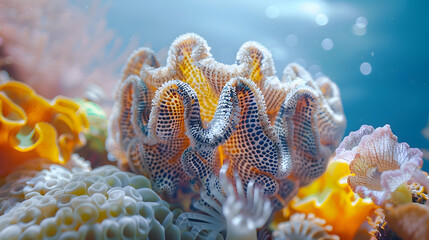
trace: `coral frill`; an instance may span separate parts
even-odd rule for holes
[[[109,134],[106,147],[113,157],[117,159],[120,166],[129,166],[133,171],[149,176],[156,191],[168,198],[173,199],[178,190],[189,188],[189,179],[197,179],[207,190],[211,176],[216,175],[225,160],[230,162],[230,173],[237,170],[245,188],[252,179],[263,187],[265,195],[273,199],[276,210],[287,203],[299,187],[310,183],[324,172],[329,159],[342,137],[346,122],[338,88],[331,80],[325,77],[314,80],[303,68],[296,64],[287,65],[281,80],[275,76],[275,69],[271,54],[265,47],[255,42],[246,42],[238,51],[236,64],[228,65],[215,61],[205,40],[196,34],[189,33],[178,37],[170,47],[166,66],[160,67],[152,51],[145,48],[136,50],[130,57],[124,69],[109,127]]]
[[[317,217],[325,220],[328,225],[332,226],[331,232],[341,237],[341,239],[352,239],[361,225],[374,210],[377,207],[368,199],[362,199],[353,192],[347,183],[347,178],[350,174],[349,165],[344,161],[338,160],[329,162],[327,170],[322,176],[311,184],[300,189],[296,197],[291,200],[288,209],[284,209],[284,214],[289,215],[295,212],[313,214]]]
[[[39,158],[44,158],[49,160],[53,163],[66,163],[70,157],[75,148],[84,144],[85,140],[82,134],[88,127],[88,122],[86,117],[77,104],[70,99],[63,97],[57,97],[50,102],[38,95],[30,88],[22,83],[14,81],[10,81],[0,85],[0,152],[1,156],[0,161],[0,176],[4,176],[12,171],[17,166],[28,160]]]

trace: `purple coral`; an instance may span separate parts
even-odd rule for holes
[[[410,148],[407,143],[398,143],[397,138],[392,132],[389,125],[375,129],[371,126],[363,125],[358,131],[352,132],[345,138],[336,151],[336,156],[333,160],[340,159],[346,160],[350,165],[350,172],[355,175],[348,177],[348,183],[354,192],[358,193],[362,197],[371,197],[374,202],[378,205],[382,205],[401,184],[409,182],[412,179],[421,183],[426,184],[427,179],[420,169],[422,165],[422,152],[416,148]]]

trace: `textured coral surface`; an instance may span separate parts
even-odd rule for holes
[[[0,85],[0,152],[1,156],[0,161],[0,176],[10,173],[14,167],[28,160],[38,158],[45,158],[55,163],[65,163],[70,157],[75,147],[83,144],[82,132],[88,128],[88,123],[86,117],[77,104],[70,99],[62,97],[57,97],[50,102],[38,95],[30,88],[21,82],[10,81]]]
[[[392,132],[389,125],[375,129],[371,126],[363,125],[358,131],[350,133],[343,141],[337,150],[335,159],[344,159],[350,163],[350,170],[353,175],[348,178],[348,183],[353,191],[357,193],[362,197],[371,197],[374,202],[378,205],[382,205],[401,184],[406,183],[413,178],[421,179],[426,183],[427,179],[420,169],[423,163],[422,158],[422,152],[416,148],[410,148],[407,143],[398,143],[398,139]]]
[[[52,165],[47,169],[39,172],[32,177],[14,179],[12,176],[9,182],[0,188],[0,204],[2,208],[2,214],[0,218],[0,239],[155,239],[176,239],[180,238],[179,228],[172,223],[173,213],[168,209],[169,205],[150,189],[150,181],[143,176],[121,171],[113,166],[104,166],[91,171],[80,168],[73,168],[71,171],[58,165]],[[3,194],[9,191],[9,195]]]
[[[274,240],[339,240],[340,238],[336,235],[332,235],[327,232],[332,230],[332,226],[326,224],[325,220],[316,217],[312,214],[307,214],[296,213],[292,215],[289,221],[280,223],[276,229],[273,233]]]
[[[265,194],[279,203],[285,204],[296,191],[297,187],[308,184],[324,172],[329,158],[340,141],[346,126],[338,87],[326,76],[315,80],[298,64],[287,65],[281,80],[276,77],[271,53],[257,42],[246,42],[238,51],[236,64],[228,65],[217,62],[212,58],[206,40],[195,34],[186,34],[177,38],[170,47],[166,66],[160,67],[152,51],[144,48],[136,50],[130,57],[124,69],[122,80],[117,92],[115,108],[110,124],[107,148],[123,167],[128,165],[132,170],[149,176],[155,190],[168,197],[174,196],[180,188],[189,187],[189,179],[196,178],[207,188],[210,177],[216,174],[224,161],[230,162],[230,174],[234,170],[238,172],[246,189],[251,178],[264,188]]]

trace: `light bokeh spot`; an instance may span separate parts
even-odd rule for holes
[[[318,25],[322,26],[326,25],[329,21],[329,19],[327,15],[323,13],[321,13],[317,15],[315,20]]]
[[[370,63],[366,62],[363,62],[360,66],[360,72],[364,75],[369,75],[372,71],[372,65],[371,67]]]
[[[273,19],[278,18],[280,14],[280,10],[279,7],[278,7],[274,5],[271,5],[266,8],[265,13],[268,18]]]
[[[334,45],[333,41],[329,38],[325,38],[322,42],[321,44],[323,49],[327,51],[328,51],[332,49]]]

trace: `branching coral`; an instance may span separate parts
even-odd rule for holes
[[[168,204],[151,190],[149,180],[143,176],[121,171],[112,166],[104,166],[91,171],[75,168],[71,171],[57,165],[51,165],[50,169],[39,172],[36,176],[25,181],[25,186],[19,188],[12,188],[17,194],[24,195],[25,200],[12,208],[0,217],[0,235],[2,239],[35,239],[135,239],[139,238],[162,239],[177,239],[180,234],[178,227],[172,223],[173,213],[168,209]]]
[[[198,178],[205,188],[209,188],[209,179],[218,171],[224,160],[229,160],[231,169],[238,172],[246,190],[251,179],[263,187],[265,194],[275,201],[276,208],[287,203],[299,187],[309,183],[325,171],[328,159],[341,139],[345,126],[345,119],[337,86],[327,78],[314,79],[301,67],[293,63],[286,67],[282,81],[276,77],[271,52],[256,42],[247,42],[237,51],[237,64],[227,65],[215,61],[210,54],[206,40],[195,34],[186,34],[177,38],[171,46],[166,66],[160,67],[152,51],[144,48],[133,53],[126,64],[116,98],[116,103],[110,122],[107,147],[112,156],[119,160],[119,166],[129,165],[132,170],[149,176],[156,190],[171,198],[181,187],[188,186],[188,178]]]
[[[256,229],[263,226],[271,215],[271,202],[264,198],[263,192],[259,186],[255,186],[254,180],[250,181],[247,187],[247,195],[245,192],[241,181],[237,173],[234,174],[235,182],[235,186],[229,180],[227,176],[228,165],[226,163],[221,169],[219,175],[219,180],[212,176],[210,180],[210,194],[206,191],[201,192],[201,199],[192,204],[198,210],[205,213],[183,213],[177,218],[177,223],[185,230],[189,229],[193,239],[206,234],[207,239],[213,239],[226,233],[226,239],[234,240],[245,239],[256,239],[257,236]]]
[[[88,123],[85,115],[76,103],[69,99],[62,97],[57,97],[49,102],[42,97],[36,94],[33,90],[21,82],[10,81],[0,85],[0,150],[1,156],[0,163],[1,167],[0,172],[0,176],[4,176],[12,171],[14,167],[28,160],[38,158],[45,158],[55,163],[65,163],[70,157],[74,148],[83,144],[84,140],[82,133],[88,128]]]
[[[106,7],[99,1],[90,2],[59,0],[35,0],[31,1],[19,0],[2,0],[0,4],[0,70],[4,69],[16,80],[25,82],[34,88],[45,97],[53,97],[60,94],[71,97],[81,96],[91,84],[97,84],[110,95],[116,79],[118,70],[135,44],[130,44],[131,49],[124,50],[123,57],[118,52],[122,42],[118,39],[114,39],[113,32],[106,29],[105,15]]]
[[[353,132],[343,140],[336,152],[336,159],[344,159],[350,162],[350,172],[355,175],[348,177],[348,182],[353,191],[357,193],[362,197],[371,197],[376,205],[381,205],[392,196],[392,194],[401,184],[409,182],[412,180],[420,183],[425,187],[428,183],[428,178],[420,169],[422,165],[422,152],[418,149],[409,147],[407,143],[397,143],[397,137],[392,133],[389,125],[374,130],[371,126],[363,125],[359,131]]]
[[[375,205],[368,199],[365,200],[356,195],[347,184],[346,179],[350,174],[349,165],[344,161],[339,160],[337,161],[331,161],[325,173],[319,178],[311,184],[300,189],[296,197],[293,198],[289,204],[288,215],[295,212],[313,214],[317,217],[325,220],[332,228],[329,232],[333,233],[341,237],[341,239],[353,239],[358,229],[371,213],[375,209]]]
[[[332,227],[328,225],[325,225],[325,220],[318,218],[311,214],[303,214],[297,213],[292,215],[289,221],[280,223],[277,227],[273,234],[274,240],[339,240],[339,236],[327,234],[327,232],[332,230]]]

